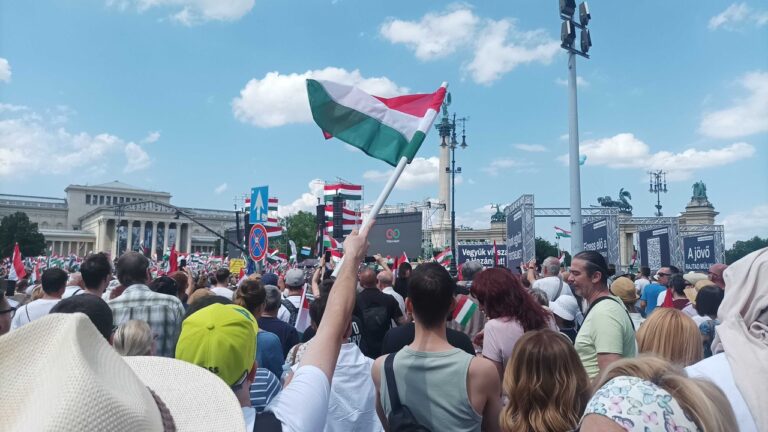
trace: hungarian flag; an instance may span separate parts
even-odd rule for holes
[[[323,241],[325,249],[335,250],[342,249],[342,244],[340,243],[326,232],[325,232],[323,236]]]
[[[342,216],[345,221],[350,220],[361,220],[361,216],[360,212],[351,209],[343,208],[342,211]],[[333,218],[333,205],[325,205],[324,211],[325,213],[325,217],[329,220]]]
[[[446,93],[445,85],[430,94],[417,94],[386,98],[371,95],[358,88],[328,81],[307,79],[307,88],[310,106],[314,120],[322,130],[326,138],[335,137],[361,150],[370,156],[396,166],[403,156],[411,163],[437,115]]]
[[[297,315],[295,325],[296,330],[300,333],[302,333],[311,325],[309,311],[310,305],[308,300],[306,296],[306,289],[304,289],[301,297],[300,304],[300,308]]]
[[[453,313],[453,320],[465,327],[477,309],[477,305],[466,295],[462,295],[458,301]]]
[[[571,236],[571,231],[568,231],[562,228],[555,226],[554,228],[556,232],[556,237],[559,238],[570,238]]]
[[[178,256],[177,252],[175,248],[175,244],[174,243],[171,247],[169,257],[169,267],[168,272],[169,274],[174,272],[178,270]]]
[[[449,266],[451,262],[453,255],[450,247],[448,247],[434,258],[439,263],[444,266]]]
[[[405,251],[403,251],[402,256],[399,262],[401,263],[405,263],[409,262],[409,259]]]
[[[328,184],[324,185],[324,201],[328,202],[332,201],[334,197],[338,196],[345,200],[362,200],[362,185],[343,184]],[[331,210],[332,212],[332,205]]]
[[[268,198],[268,211],[277,211],[278,209],[278,198],[273,197],[269,197],[271,198]]]
[[[275,227],[279,226],[278,219],[275,217],[268,217],[266,223],[263,225],[266,227]]]
[[[19,247],[18,243],[15,243],[12,258],[11,264],[8,277],[9,280],[18,280],[22,279],[26,277],[26,272],[23,264]]]
[[[270,238],[278,237],[282,235],[283,233],[283,227],[279,226],[272,226],[266,225],[268,226],[265,226],[267,233],[267,237]]]

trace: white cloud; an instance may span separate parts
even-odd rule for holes
[[[489,166],[480,169],[492,176],[497,176],[502,171],[514,169],[515,172],[519,172],[522,170],[529,170],[533,165],[530,161],[510,159],[496,159],[491,162]]]
[[[768,72],[759,71],[746,74],[738,80],[738,84],[748,91],[748,96],[735,100],[731,107],[705,114],[702,119],[699,128],[699,132],[706,136],[714,138],[737,138],[768,131]]]
[[[262,79],[252,78],[240,92],[240,96],[234,98],[232,102],[233,115],[240,121],[264,128],[281,126],[293,123],[308,123],[312,121],[311,113],[309,108],[306,90],[306,79],[310,78],[328,80],[345,84],[357,86],[372,94],[386,97],[409,92],[407,88],[399,86],[386,77],[378,77],[366,78],[362,76],[359,70],[348,71],[342,68],[328,67],[320,70],[312,70],[301,73],[282,74],[276,71],[267,73]]]
[[[755,152],[755,148],[748,143],[738,142],[725,147],[702,150],[690,148],[678,153],[663,151],[651,153],[650,146],[630,133],[622,133],[608,138],[584,141],[580,146],[580,154],[587,156],[586,165],[604,166],[617,169],[632,168],[645,170],[650,169],[662,169],[671,171],[668,180],[684,180],[689,178],[694,171],[701,169],[725,165],[751,157]],[[568,161],[568,155],[562,155],[558,158],[566,165]]]
[[[527,152],[545,152],[549,151],[545,146],[537,144],[516,144],[515,143],[514,148]]]
[[[134,4],[136,10],[141,13],[154,8],[170,9],[171,13],[169,17],[178,23],[189,26],[209,21],[232,21],[240,19],[253,8],[255,0],[107,0],[107,5],[126,12]]]
[[[130,142],[126,144],[124,151],[127,163],[124,169],[125,174],[145,169],[150,166],[152,162],[148,154],[138,145],[133,142]]]
[[[587,80],[580,76],[577,76],[576,82],[578,87],[588,87],[590,84]],[[554,81],[558,85],[564,86],[568,86],[568,79],[558,78]]]
[[[730,247],[734,242],[742,240],[747,240],[757,235],[763,238],[768,237],[768,203],[764,203],[746,211],[735,212],[728,215],[723,218],[722,223],[724,225],[726,246]]]
[[[415,189],[430,185],[437,184],[438,180],[439,162],[439,157],[433,157],[427,158],[417,157],[405,168],[395,187],[396,189],[407,190]],[[394,170],[390,169],[385,171],[374,170],[370,170],[363,173],[363,179],[379,182],[385,182],[390,176]],[[456,178],[456,184],[462,184],[461,176]]]
[[[289,204],[285,205],[280,204],[278,207],[278,216],[285,217],[300,211],[305,211],[314,213],[315,208],[318,203],[317,199],[323,195],[323,190],[324,182],[320,179],[313,179],[308,184],[309,192],[305,192],[298,198],[293,201]]]
[[[132,142],[127,142],[116,136],[106,133],[93,135],[83,132],[73,133],[57,125],[57,115],[47,118],[22,106],[6,104],[0,107],[0,164],[0,177],[13,176],[22,177],[31,173],[66,174],[79,170],[86,170],[92,173],[105,171],[108,160],[124,151],[128,159],[126,169],[137,170],[150,164],[149,156],[137,145]]]
[[[398,44],[404,44],[413,51],[416,57],[421,60],[432,60],[444,57],[454,52],[463,45],[472,40],[479,18],[469,9],[463,8],[457,10],[441,13],[427,13],[418,21],[408,21],[391,19],[380,26],[380,34],[391,43]]]
[[[709,20],[708,27],[712,31],[721,28],[728,30],[737,30],[737,24],[746,24],[751,23],[760,26],[765,25],[768,21],[768,11],[757,11],[752,9],[745,3],[734,3],[719,14],[714,16]]]
[[[12,73],[11,72],[11,68],[8,60],[4,58],[0,58],[0,81],[6,82],[10,82]]]
[[[226,182],[221,184],[214,189],[214,193],[217,195],[219,195],[225,192],[228,188],[228,184]]]
[[[524,31],[516,30],[513,20],[503,19],[498,21],[489,20],[477,37],[474,58],[466,67],[475,82],[482,84],[490,84],[518,66],[535,62],[549,64],[560,49],[560,43],[549,37],[544,30]]]
[[[158,141],[161,135],[159,131],[151,131],[153,132],[149,132],[147,136],[141,140],[141,143],[146,144],[150,144],[154,143]]]

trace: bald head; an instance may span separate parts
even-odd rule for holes
[[[392,286],[392,276],[391,272],[383,271],[376,276],[376,277],[378,281],[378,288],[381,289]]]
[[[713,265],[709,269],[708,274],[708,278],[714,283],[721,288],[725,290],[725,282],[723,276],[724,271],[729,267],[726,264],[718,263]]]
[[[377,283],[376,274],[373,270],[369,268],[365,268],[358,274],[360,285],[364,288],[375,288]]]

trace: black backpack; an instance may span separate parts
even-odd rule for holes
[[[396,352],[387,356],[384,367],[391,408],[391,411],[387,418],[389,426],[389,431],[394,432],[431,432],[431,430],[418,422],[408,407],[401,404],[394,374],[393,365]]]
[[[289,323],[291,326],[295,326],[299,310],[288,298],[284,298],[281,302],[284,307],[289,311],[290,315],[289,319]]]

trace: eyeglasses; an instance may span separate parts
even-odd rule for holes
[[[671,273],[657,273],[656,276],[659,277],[666,277],[671,276]]]
[[[11,320],[12,319],[13,319],[15,315],[17,308],[15,307],[11,307],[9,309],[1,310],[0,309],[0,314],[10,313]]]

